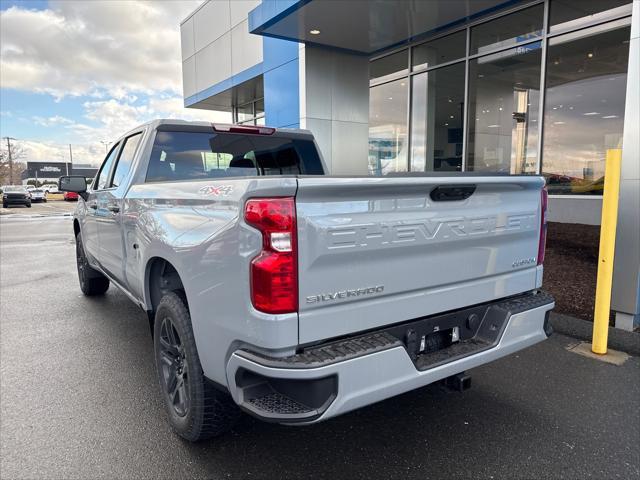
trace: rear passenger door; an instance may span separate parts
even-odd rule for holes
[[[86,202],[86,211],[82,227],[82,238],[85,250],[93,262],[100,262],[99,256],[98,221],[98,197],[101,191],[106,188],[110,173],[120,147],[120,143],[116,143],[108,153],[96,176],[92,185],[88,191],[88,196]]]
[[[142,137],[142,132],[138,132],[125,138],[119,155],[112,169],[107,188],[100,192],[98,202],[100,216],[98,224],[98,233],[100,240],[100,262],[104,269],[125,286],[126,285],[124,268],[125,248],[122,219],[123,201],[129,184],[128,180],[132,165]]]

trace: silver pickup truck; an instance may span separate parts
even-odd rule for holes
[[[540,342],[551,333],[547,317],[555,302],[541,290],[546,226],[546,194],[542,177],[461,174],[384,177],[325,177],[326,168],[310,132],[159,119],[131,130],[114,144],[90,187],[82,177],[60,177],[59,189],[81,195],[73,221],[80,286],[85,296],[104,294],[111,282],[148,313],[153,338],[158,377],[170,424],[179,435],[193,441],[225,432],[242,410],[264,421],[308,425],[441,380],[457,390],[469,387],[468,370]]]

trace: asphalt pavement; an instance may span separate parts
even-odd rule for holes
[[[15,218],[22,217],[49,216],[54,215],[69,215],[73,213],[77,204],[77,201],[50,200],[46,202],[32,202],[31,208],[21,205],[12,205],[7,208],[0,208],[0,216],[6,216],[11,215]]]
[[[473,387],[464,393],[452,393],[433,385],[310,427],[289,427],[265,424],[246,416],[231,433],[202,444],[188,444],[174,435],[166,423],[154,373],[152,346],[145,314],[113,287],[101,298],[83,298],[77,283],[71,219],[67,217],[23,218],[12,215],[0,217],[0,475],[1,479],[174,478],[325,478],[330,479],[421,478],[551,479],[562,478],[640,478],[640,358],[632,357],[619,367],[581,356],[566,349],[578,340],[559,335],[510,357],[471,371]]]

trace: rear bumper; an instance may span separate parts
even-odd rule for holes
[[[265,357],[246,350],[237,350],[231,355],[227,364],[228,387],[233,398],[245,411],[263,420],[281,423],[312,423],[327,419],[432,383],[503,357],[546,339],[550,333],[548,325],[548,313],[554,306],[553,298],[547,294],[532,292],[515,305],[513,301],[499,302],[486,306],[487,312],[501,308],[504,312],[504,321],[491,344],[469,349],[459,345],[451,350],[451,356],[447,359],[447,349],[424,357],[428,360],[410,356],[407,343],[388,333],[391,329],[337,342],[325,348],[319,348],[283,359]],[[454,316],[456,311],[447,315]]]

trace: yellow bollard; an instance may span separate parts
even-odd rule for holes
[[[598,265],[592,347],[592,351],[597,354],[607,354],[608,333],[613,272],[617,221],[622,149],[609,149],[606,154],[605,175],[602,208]]]

